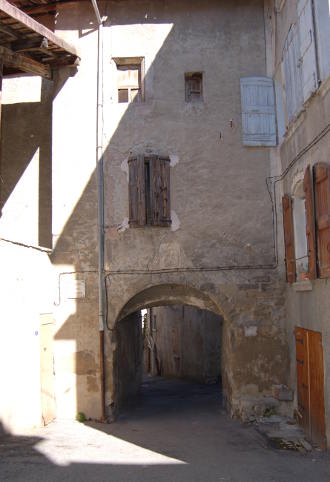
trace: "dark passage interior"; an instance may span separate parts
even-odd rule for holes
[[[221,400],[222,346],[222,317],[209,311],[186,305],[173,305],[149,308],[133,313],[119,322],[117,328],[117,383],[118,405],[120,413],[143,406],[151,411],[186,410],[193,408],[195,403],[202,404],[220,404]]]

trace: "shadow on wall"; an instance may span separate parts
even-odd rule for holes
[[[0,198],[0,211],[4,209],[8,200],[24,174],[34,156],[38,153],[38,193],[24,192],[19,204],[11,214],[16,215],[18,211],[24,216],[25,205],[29,203],[31,197],[38,195],[38,226],[32,227],[38,229],[38,238],[35,243],[43,247],[51,248],[52,244],[52,87],[52,82],[42,79],[40,102],[27,102],[7,104],[2,104],[1,143],[1,158],[0,171],[1,175]],[[29,76],[21,76],[22,79]]]
[[[121,105],[105,133],[108,143],[104,155],[105,190],[106,266],[112,269],[151,268],[171,262],[171,257],[159,252],[160,238],[164,247],[170,245],[185,246],[184,260],[191,266],[254,262],[244,247],[250,234],[250,226],[231,215],[229,221],[223,208],[230,199],[231,206],[253,224],[265,198],[264,180],[266,172],[264,158],[256,151],[254,163],[262,165],[260,178],[250,183],[237,176],[237,166],[242,164],[241,150],[234,146],[241,146],[240,129],[228,133],[228,145],[233,152],[225,157],[215,129],[206,129],[201,142],[201,125],[228,125],[228,112],[221,108],[216,112],[210,108],[215,103],[221,106],[224,98],[229,99],[236,117],[240,116],[239,95],[239,76],[255,74],[256,68],[253,64],[244,67],[246,52],[254,49],[254,34],[250,39],[250,44],[237,42],[230,57],[231,72],[236,71],[234,81],[228,81],[227,73],[219,63],[219,51],[228,51],[233,36],[238,37],[235,18],[241,18],[244,1],[237,2],[229,8],[226,3],[220,16],[217,0],[211,0],[205,7],[205,2],[151,2],[148,6],[148,16],[140,3],[127,10],[126,4],[111,4],[111,28],[121,25],[146,24],[172,24],[171,28],[159,49],[145,76],[146,98],[145,103]],[[57,393],[58,400],[73,391],[77,410],[97,419],[100,415],[99,353],[97,270],[97,192],[96,173],[93,172],[62,231],[51,256],[52,263],[60,270],[62,266],[69,266],[73,274],[59,274],[56,316],[59,321],[55,341],[72,342],[72,349],[56,352],[55,363],[57,381],[62,378],[61,393]],[[190,236],[187,222],[184,229],[174,232],[165,228],[142,229],[123,229],[123,220],[128,217],[128,193],[127,174],[121,165],[134,149],[179,154],[180,160],[171,179],[171,200],[181,219],[189,220],[189,225],[195,226]],[[32,106],[23,106],[21,118],[26,119],[20,129],[24,134],[20,147],[21,156],[15,169],[8,164],[18,157],[12,149],[15,144],[12,134],[4,157],[7,164],[9,184],[6,200],[14,187],[36,149],[40,147],[40,161],[42,172],[39,185],[44,186],[39,201],[40,237],[49,243],[51,219],[51,123],[41,124],[38,131]],[[205,73],[205,84],[211,91],[203,104],[190,106],[185,103],[184,71],[204,70],[206,57],[209,66],[214,66]],[[62,282],[67,277],[76,278],[86,283],[85,297],[78,299],[65,295]],[[87,7],[79,2],[71,7],[78,15],[76,30],[81,33],[90,27],[90,20],[95,18],[90,5],[88,21],[80,20],[79,11]],[[218,240],[224,249],[215,249],[221,219],[230,232],[237,222],[238,236],[229,237],[225,232]],[[131,297],[125,293],[130,279],[116,277],[123,293],[115,301],[122,304]],[[65,138],[54,140],[68,145],[68,153],[72,152],[72,123]],[[272,252],[270,244],[254,255],[258,264]],[[208,168],[200,169],[200,159],[214,159],[211,172]],[[105,371],[108,375],[113,369],[108,345]],[[4,119],[4,125],[14,126],[15,107],[9,107],[10,123]],[[251,2],[261,17],[256,16],[256,25],[262,25],[262,7]],[[251,184],[250,190],[243,203],[240,187]],[[207,189],[211,177],[218,181],[215,190]],[[67,29],[73,31],[72,16],[66,15]],[[86,143],[95,142],[94,124]],[[73,113],[82,106],[73,104],[65,107]],[[109,112],[119,107],[108,100]],[[203,220],[210,219],[207,237]],[[109,308],[110,318],[121,307]],[[264,57],[256,46],[254,58]],[[208,37],[206,47],[200,44],[207,32]],[[96,62],[93,51],[90,61],[93,66]],[[235,182],[235,197],[229,188]],[[49,135],[39,137],[44,128]],[[271,220],[270,206],[266,217]],[[174,265],[182,262],[179,256]],[[108,206],[115,206],[110,214]],[[186,302],[183,297],[175,302]],[[80,143],[86,140],[80,135]],[[76,130],[80,126],[77,118]],[[223,90],[218,92],[219,83]],[[77,111],[77,117],[84,111]],[[252,21],[256,12],[252,11]],[[188,5],[190,14],[186,15]]]

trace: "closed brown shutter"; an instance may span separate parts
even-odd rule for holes
[[[150,159],[150,198],[151,224],[155,226],[169,226],[171,223],[170,212],[170,159],[153,156]]]
[[[317,163],[314,167],[315,210],[317,234],[318,258],[319,274],[321,278],[325,278],[330,277],[330,165],[323,163]]]
[[[296,271],[295,266],[294,238],[293,224],[292,211],[292,200],[289,195],[285,194],[282,199],[283,213],[284,238],[285,244],[285,252],[286,274],[286,278],[289,283],[293,283],[295,280]]]
[[[129,222],[130,226],[144,226],[146,222],[145,188],[145,170],[144,155],[139,155],[128,160],[129,172]]]
[[[313,196],[313,187],[310,166],[308,166],[305,172],[303,184],[305,195],[306,226],[306,230],[308,253],[308,275],[309,279],[316,279],[317,275],[316,252],[315,229],[314,203]]]

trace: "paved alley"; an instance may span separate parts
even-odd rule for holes
[[[0,481],[43,481],[154,482],[321,482],[330,481],[330,458],[328,453],[316,451],[303,455],[298,452],[278,450],[268,447],[264,438],[251,426],[243,426],[240,422],[231,420],[222,408],[218,385],[208,386],[179,381],[167,381],[163,379],[147,379],[139,398],[124,410],[116,423],[106,425],[90,422],[85,424],[67,421],[58,421],[20,436],[1,435],[0,440]]]

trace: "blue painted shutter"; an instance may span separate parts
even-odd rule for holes
[[[330,48],[330,1],[324,0],[313,0],[314,7],[315,19],[315,35],[317,39],[317,46],[318,58],[320,73],[319,71],[320,80],[325,81],[330,74],[330,54],[329,56]]]
[[[289,32],[284,46],[283,55],[283,63],[285,84],[286,100],[288,122],[290,122],[292,118],[298,114],[302,108],[303,102],[302,77],[301,72],[300,49],[299,42],[299,38],[296,27],[292,25]]]
[[[303,101],[306,102],[312,93],[317,89],[318,85],[317,65],[315,43],[312,0],[298,0],[298,24],[299,38],[300,56],[299,60],[301,72],[303,97]]]
[[[286,131],[284,112],[284,108],[283,91],[281,83],[275,80],[274,83],[275,88],[276,106],[277,125],[278,137],[278,142],[280,145],[282,141]]]
[[[243,138],[243,144],[247,146],[276,146],[276,127],[275,104],[273,80],[267,77],[243,77],[241,81],[242,122]]]

